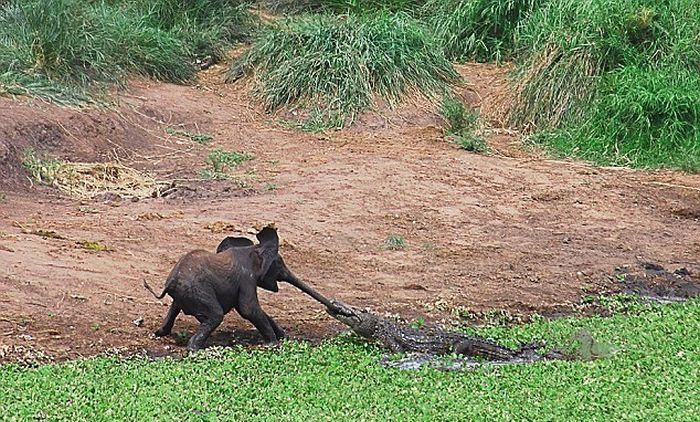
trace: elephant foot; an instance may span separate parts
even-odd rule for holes
[[[189,352],[196,352],[204,348],[204,344],[201,344],[197,342],[189,342],[187,346],[186,345],[186,350]]]
[[[279,347],[281,343],[280,342],[279,340],[272,340],[268,341],[265,341],[262,346],[262,347],[267,348],[274,348]]]
[[[205,340],[201,340],[196,338],[196,335],[191,338],[186,347],[187,352],[196,352],[204,348],[205,344]]]
[[[166,330],[162,328],[154,332],[154,336],[157,337],[162,337],[167,336],[170,334],[170,330]]]

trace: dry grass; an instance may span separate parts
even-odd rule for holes
[[[142,173],[137,170],[115,162],[99,163],[91,163],[69,162],[45,158],[38,158],[33,150],[28,150],[22,163],[34,180],[40,183],[54,187],[72,196],[83,198],[91,198],[103,194],[114,194],[124,198],[143,198],[157,196],[164,183]]]
[[[89,198],[102,194],[113,193],[125,198],[141,198],[150,197],[157,193],[159,184],[156,180],[134,169],[118,163],[72,163],[64,162],[56,171],[52,185],[62,191],[74,196]]]

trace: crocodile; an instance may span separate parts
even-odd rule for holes
[[[541,360],[562,359],[568,359],[567,355],[554,350],[541,354],[542,345],[537,343],[523,345],[517,348],[509,348],[488,339],[436,328],[415,328],[391,320],[369,312],[357,310],[338,300],[332,299],[326,311],[333,317],[349,327],[360,336],[377,342],[384,347],[395,353],[407,352],[434,355],[446,355],[455,354],[497,362],[529,362]]]

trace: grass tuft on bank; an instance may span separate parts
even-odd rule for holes
[[[206,54],[220,59],[232,44],[246,38],[256,22],[242,4],[234,6],[222,0],[169,1],[163,0],[148,2],[140,0],[106,1],[87,2],[78,0],[11,0],[0,4],[0,93],[33,95],[65,104],[77,103],[90,97],[90,89],[102,84],[123,84],[128,74],[139,74],[169,82],[184,83],[191,79],[196,69],[194,60]]]
[[[351,122],[361,112],[369,109],[379,102],[392,106],[409,97],[420,96],[436,101],[461,79],[459,75],[441,53],[434,40],[417,21],[404,14],[379,13],[371,15],[356,15],[338,16],[322,14],[283,19],[271,25],[242,57],[230,67],[230,80],[236,80],[245,73],[254,75],[255,86],[253,93],[270,113],[284,108],[300,110],[306,124],[318,127],[340,128]]]

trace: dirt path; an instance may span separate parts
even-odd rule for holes
[[[173,338],[151,338],[167,308],[142,289],[143,279],[159,288],[172,265],[185,252],[195,248],[213,249],[226,234],[250,231],[257,224],[275,222],[283,239],[282,253],[291,269],[326,294],[374,310],[441,319],[457,306],[480,311],[496,307],[523,312],[558,310],[580,299],[585,293],[611,289],[613,268],[649,260],[672,269],[683,266],[700,273],[700,177],[668,172],[645,172],[595,168],[579,163],[553,161],[511,150],[514,140],[502,134],[489,140],[512,157],[472,155],[459,150],[445,141],[430,117],[412,119],[409,112],[394,124],[363,127],[327,135],[306,134],[277,127],[248,103],[240,88],[220,86],[213,71],[198,88],[138,82],[122,98],[118,111],[81,112],[0,99],[0,132],[6,141],[0,145],[1,191],[6,195],[0,204],[0,342],[11,360],[10,346],[35,347],[59,358],[90,355],[115,348],[146,348],[158,354],[179,348]],[[130,201],[71,199],[44,187],[30,187],[17,163],[17,154],[31,144],[71,160],[104,160],[112,157],[164,179],[180,178],[184,187],[173,197]],[[310,299],[286,286],[277,294],[261,293],[263,305],[294,337],[317,338],[341,329]],[[208,152],[215,147],[252,152],[256,157],[242,166],[250,187],[242,189],[227,182],[194,182]],[[257,338],[248,323],[231,313],[212,340],[217,345]],[[182,124],[214,135],[214,142],[203,146],[167,135],[163,126]],[[481,101],[500,71],[481,69],[470,76]],[[390,233],[405,237],[407,248],[395,251],[383,249],[383,242]],[[98,252],[85,250],[77,241],[99,241],[113,250]],[[195,319],[181,315],[174,330],[194,331]],[[61,239],[31,234],[38,229],[55,232]],[[131,322],[143,317],[141,327]]]

